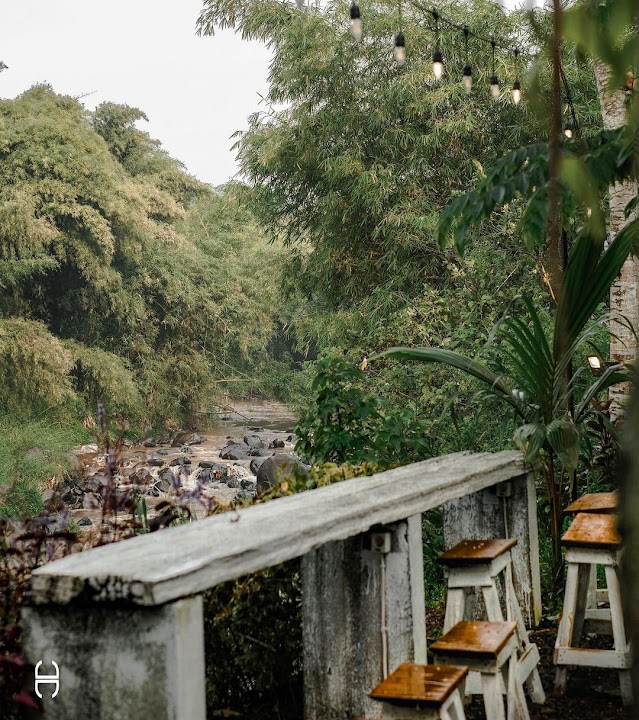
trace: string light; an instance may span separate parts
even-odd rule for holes
[[[468,58],[468,38],[469,32],[467,27],[464,27],[465,56],[465,65],[463,69],[463,83],[467,94],[470,94],[472,86],[472,70]]]
[[[492,96],[495,101],[499,100],[500,92],[499,83],[498,78],[495,72],[495,50],[496,44],[494,38],[491,38],[492,58],[492,73],[490,79],[490,87]]]
[[[432,56],[434,77],[439,81],[443,75],[443,56],[440,45],[440,22],[451,28],[463,32],[465,45],[465,63],[462,75],[463,84],[467,94],[471,92],[473,83],[472,78],[472,69],[468,56],[468,37],[471,35],[479,41],[485,43],[490,43],[492,52],[492,72],[489,79],[491,95],[496,102],[500,97],[500,86],[495,67],[495,51],[498,46],[502,50],[514,53],[515,65],[514,81],[512,88],[512,100],[514,104],[519,104],[521,100],[521,84],[519,78],[519,65],[518,60],[520,53],[518,48],[496,42],[493,35],[489,38],[456,23],[440,15],[436,9],[423,6],[419,0],[412,0],[411,5],[424,13],[431,15],[434,20],[434,30],[436,38],[435,49]],[[580,137],[576,115],[563,69],[560,64],[560,70],[571,114],[571,121],[564,126],[563,131],[567,138]],[[351,24],[350,28],[354,38],[359,41],[362,36],[362,26],[359,7],[356,0],[352,0],[350,11]],[[405,40],[404,33],[400,30],[395,37],[394,50],[395,62],[400,66],[406,62]],[[402,6],[399,0],[399,24],[402,28]],[[306,0],[295,0],[299,8],[304,6]]]
[[[515,79],[513,84],[512,93],[512,97],[514,104],[519,104],[521,97],[521,87],[520,82],[518,78],[518,59],[519,51],[516,47],[514,50],[515,66]]]
[[[400,31],[395,38],[395,43],[394,52],[396,63],[400,66],[404,64],[406,58],[405,51],[405,39],[403,33]]]
[[[433,53],[432,59],[433,63],[433,73],[437,81],[441,79],[443,72],[443,57],[439,47],[439,15],[437,11],[433,9],[432,14],[435,21],[435,31],[436,47]]]
[[[361,23],[359,6],[354,2],[350,5],[350,15],[351,21],[350,26],[351,32],[356,41],[360,40],[362,36],[362,23]]]
[[[405,39],[402,30],[402,2],[399,0],[398,6],[399,16],[399,25],[400,29],[395,38],[394,51],[395,60],[398,66],[402,66],[405,62],[406,57],[405,48]]]

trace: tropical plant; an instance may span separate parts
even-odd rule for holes
[[[368,462],[372,462],[383,468],[432,456],[431,445],[426,437],[425,426],[410,407],[399,409],[391,408],[382,398],[368,394],[361,389],[360,382],[364,376],[363,370],[343,356],[324,354],[316,364],[316,374],[312,384],[313,397],[311,403],[295,428],[298,438],[296,449],[305,458],[315,463],[349,463],[353,465]]]
[[[448,364],[480,380],[487,387],[480,396],[496,397],[510,406],[519,423],[513,438],[529,463],[540,459],[541,470],[550,504],[553,551],[553,576],[557,585],[561,583],[562,563],[560,540],[566,474],[572,486],[579,461],[581,441],[588,417],[599,412],[592,401],[613,384],[629,379],[629,372],[621,365],[610,366],[592,383],[585,382],[583,367],[575,362],[576,370],[572,370],[572,362],[592,341],[599,326],[607,317],[589,323],[632,248],[638,247],[636,233],[631,225],[604,250],[603,237],[584,232],[576,243],[564,277],[563,291],[556,311],[552,336],[548,333],[538,311],[527,297],[518,298],[527,312],[528,323],[516,312],[517,304],[513,303],[494,328],[493,336],[500,332],[503,342],[495,368],[457,352],[441,348],[392,348],[371,358],[371,361],[382,357]]]

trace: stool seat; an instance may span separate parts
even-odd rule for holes
[[[504,554],[518,543],[516,539],[467,540],[461,541],[456,545],[443,553],[437,558],[438,562],[451,567],[467,566],[473,564],[484,564]]]
[[[427,707],[440,707],[465,679],[468,673],[468,668],[444,665],[421,665],[407,662],[402,664],[389,676],[378,685],[374,689],[370,694],[371,698],[387,702],[418,704]]]
[[[612,513],[618,508],[618,494],[615,490],[614,492],[594,493],[586,494],[567,506],[564,512],[567,514],[575,514],[580,512],[591,513]]]
[[[577,513],[571,525],[562,538],[562,544],[567,547],[590,548],[604,550],[616,550],[621,548],[622,540],[617,525],[617,520],[615,516],[610,514],[588,513]]]
[[[517,623],[500,621],[460,621],[454,626],[440,639],[430,646],[435,662],[446,664],[464,664],[472,672],[478,673],[480,677],[486,720],[530,720],[523,688],[524,679],[521,675],[517,658]],[[506,716],[503,695],[505,688],[508,711]]]
[[[473,654],[477,657],[497,658],[515,632],[518,625],[514,622],[467,621],[460,621],[436,642],[431,645],[432,652],[438,654],[445,654],[449,656]]]

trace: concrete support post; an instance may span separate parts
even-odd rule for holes
[[[382,555],[369,549],[367,535],[359,535],[344,541],[330,543],[304,556],[302,563],[305,720],[344,720],[354,718],[376,719],[381,717],[381,706],[367,696],[383,677],[383,632],[387,632],[388,663],[391,673],[402,661],[426,662],[426,644],[421,523],[421,515],[417,515],[389,527],[392,533],[391,552],[384,556],[385,569],[382,569]],[[385,599],[385,617],[382,621],[382,592]],[[385,590],[381,585],[385,574]]]
[[[43,698],[46,717],[56,720],[120,720],[127,718],[138,720],[205,720],[205,680],[202,603],[201,595],[156,607],[122,606],[95,603],[81,606],[59,606],[51,605],[24,607],[23,614],[25,653],[31,663],[43,662],[39,674],[52,674],[54,661],[59,668],[59,691],[53,699],[54,685],[43,683],[38,686]]]
[[[463,539],[517,538],[518,542],[512,552],[515,589],[526,623],[529,627],[538,625],[541,618],[541,596],[536,494],[534,474],[529,474],[476,493],[470,494],[443,504],[445,549],[450,548]]]

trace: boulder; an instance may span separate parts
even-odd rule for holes
[[[267,446],[263,440],[259,435],[254,434],[252,435],[248,435],[244,437],[244,443],[248,445],[252,450],[255,449],[265,448]]]
[[[173,487],[174,476],[172,471],[168,467],[160,472],[159,478],[155,485],[156,488],[161,492],[166,492],[170,491]]]
[[[155,482],[155,478],[147,467],[142,466],[134,470],[129,477],[129,481],[137,485],[146,485],[151,484]]]
[[[257,475],[259,469],[262,464],[266,461],[266,457],[254,457],[251,461],[249,468],[253,475]]]
[[[249,451],[249,456],[254,457],[268,457],[272,454],[271,451],[265,448],[256,448]]]
[[[285,446],[285,441],[281,439],[276,439],[271,442],[271,443],[269,447],[272,448],[284,448]]]
[[[220,451],[220,458],[232,460],[240,460],[248,458],[248,454],[250,449],[248,445],[242,442],[243,443],[232,443],[228,445]]]
[[[92,520],[87,516],[83,516],[78,522],[77,524],[80,526],[88,526],[93,524]]]
[[[200,444],[204,442],[204,438],[200,436],[194,432],[190,432],[180,431],[174,438],[172,443],[172,447],[178,447],[184,445],[193,445]]]
[[[257,473],[257,491],[262,492],[267,490],[277,484],[277,482],[288,477],[293,477],[296,472],[306,475],[309,471],[311,466],[302,463],[296,455],[285,453],[280,453],[267,458],[260,466]]]
[[[183,455],[175,458],[169,463],[169,467],[182,466],[186,465],[190,465],[192,462],[190,458]]]
[[[158,457],[154,457],[152,458],[148,458],[146,462],[147,465],[151,467],[161,467],[163,466],[165,461],[162,459]]]
[[[251,494],[255,494],[257,486],[255,482],[247,478],[240,480],[240,485],[241,489],[246,491]]]
[[[247,429],[252,432],[264,432],[265,428],[263,427],[256,426],[252,426]]]

